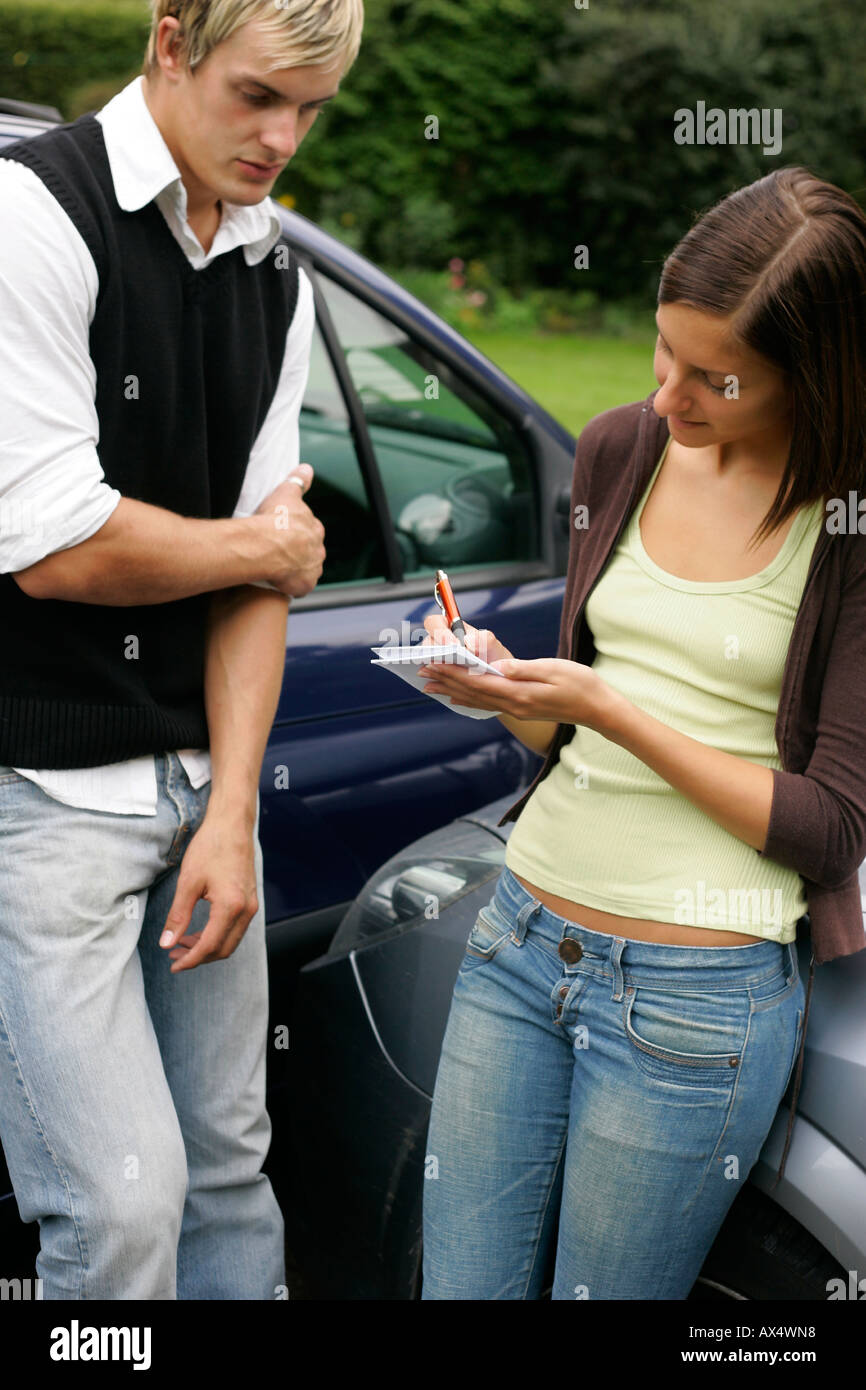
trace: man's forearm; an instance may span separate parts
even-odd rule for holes
[[[265,516],[208,520],[183,517],[170,511],[123,497],[103,527],[84,543],[50,554],[38,563],[12,576],[29,596],[114,606],[161,603],[269,579],[273,550],[273,527]]]
[[[289,599],[279,594],[243,586],[212,597],[207,632],[205,666],[205,698],[212,768],[212,784],[207,813],[244,821],[252,829],[263,756],[278,704],[285,663],[285,637]]]

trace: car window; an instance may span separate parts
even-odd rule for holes
[[[320,585],[358,583],[385,578],[385,560],[379,524],[372,514],[350,426],[347,408],[317,322],[312,341],[309,375],[299,420],[300,460],[313,465],[316,477],[306,499],[325,528],[326,560]]]
[[[360,398],[401,551],[406,578],[441,567],[449,571],[529,560],[538,556],[532,476],[526,443],[496,406],[404,330],[326,276],[318,276],[354,384]]]

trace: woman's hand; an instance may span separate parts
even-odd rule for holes
[[[512,658],[512,653],[488,630],[480,630],[463,621],[467,648],[481,659],[491,664],[495,661]],[[440,613],[428,616],[424,621],[424,626],[430,636],[432,643],[441,644],[452,644],[457,640],[452,633],[445,618]],[[421,643],[422,648],[427,643]]]
[[[550,720],[555,723],[580,724],[603,731],[616,697],[614,692],[588,666],[575,662],[553,658],[524,661],[515,659],[492,633],[465,626],[468,647],[503,674],[496,676],[443,662],[420,669],[419,675],[431,677],[424,693],[449,695],[453,703],[491,711],[520,720]],[[435,643],[454,641],[443,617],[435,615],[425,620],[425,626]]]

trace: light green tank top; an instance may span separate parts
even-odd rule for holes
[[[801,875],[756,853],[753,848],[723,828],[634,755],[585,726],[580,726],[524,808],[507,843],[506,864],[529,882],[553,894],[617,915],[743,932],[785,943],[795,939],[795,924],[808,907]],[[786,656],[813,549],[826,516],[822,499],[799,509],[777,557],[760,573],[737,581],[699,582],[673,577],[653,562],[643,547],[638,520],[662,463],[664,453],[588,601],[586,614],[597,652],[593,668],[603,680],[656,719],[707,745],[770,768],[781,768],[774,728]]]

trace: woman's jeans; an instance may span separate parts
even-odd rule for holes
[[[36,1264],[44,1299],[273,1299],[284,1284],[282,1217],[268,1179],[260,1172],[271,1134],[264,1098],[268,1005],[261,853],[256,825],[254,841],[260,907],[233,955],[174,975],[168,952],[157,946],[175,893],[180,861],[206,810],[211,784],[193,789],[176,753],[157,756],[158,808],[156,816],[103,813],[64,805],[7,766],[0,768],[0,1132],[21,1218],[40,1222],[41,1250]],[[211,906],[203,899],[195,907],[188,931],[202,930]]]
[[[504,868],[493,898],[476,919],[457,978],[434,1093],[424,1181],[424,1299],[536,1300],[551,1283],[553,1299],[686,1300],[731,1203],[755,1164],[788,1083],[799,1044],[804,1002],[795,946],[766,941],[737,946],[682,947],[638,941],[593,931],[548,911]]]

